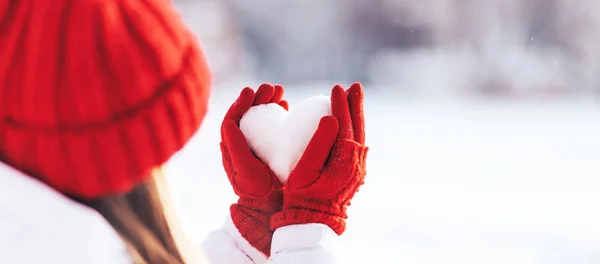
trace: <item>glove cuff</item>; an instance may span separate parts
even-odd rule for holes
[[[243,238],[247,240],[252,246],[264,254],[268,257],[270,256],[271,240],[272,240],[273,232],[270,228],[269,221],[271,214],[251,209],[241,205],[233,204],[230,208],[231,217],[234,224]]]
[[[302,224],[319,223],[324,224],[330,227],[336,234],[341,235],[345,231],[346,227],[346,220],[341,217],[325,213],[302,209],[286,209],[273,215],[270,220],[270,226],[273,231],[280,227],[291,225]]]
[[[276,212],[281,211],[283,202],[283,193],[281,189],[277,189],[272,191],[264,196],[260,197],[250,197],[240,196],[238,200],[237,204],[244,207],[258,211],[271,214]]]

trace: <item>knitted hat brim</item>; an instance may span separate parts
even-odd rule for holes
[[[84,198],[91,198],[126,192],[148,177],[152,169],[165,163],[173,155],[180,150],[199,128],[206,113],[210,88],[210,72],[202,51],[198,46],[192,45],[184,57],[183,66],[180,71],[163,83],[151,98],[115,116],[107,122],[65,128],[45,129],[17,123],[10,120],[0,120],[0,143],[12,155],[0,156],[1,160],[43,181],[62,193]]]

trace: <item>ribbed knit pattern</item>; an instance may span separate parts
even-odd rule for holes
[[[254,208],[245,206],[238,203],[231,205],[230,210],[232,221],[244,239],[250,243],[255,248],[268,257],[270,256],[272,238],[274,231],[270,229],[269,221],[271,216],[274,212],[267,212]]]
[[[127,191],[148,176],[151,169],[162,164],[181,148],[198,128],[206,112],[210,81],[210,74],[203,53],[168,0],[71,0],[33,1],[1,1],[0,6],[0,95],[0,159],[17,168],[40,179],[61,192],[75,196],[94,197]]]
[[[270,228],[270,217],[276,212],[280,211],[282,207],[283,195],[281,188],[281,184],[273,173],[253,156],[247,158],[258,161],[257,167],[246,167],[240,164],[234,164],[231,158],[229,148],[233,148],[234,152],[236,146],[228,146],[222,141],[221,148],[224,168],[232,185],[233,190],[239,197],[237,203],[231,205],[230,210],[232,221],[242,236],[247,241],[255,248],[267,256],[270,256],[271,244],[272,237],[274,232]],[[238,186],[238,179],[242,178],[253,179],[247,182],[257,186],[269,186],[267,193],[256,193],[255,186]],[[247,168],[247,171],[241,168]]]
[[[297,187],[292,187],[288,184],[284,186],[283,211],[274,214],[271,218],[270,223],[273,230],[283,226],[298,224],[317,223],[326,224],[340,236],[345,230],[347,216],[346,209],[359,187],[363,184],[366,173],[366,155],[369,148],[351,140],[339,139],[333,147],[328,163],[324,167],[316,181],[307,186]],[[290,179],[297,176],[292,172]]]

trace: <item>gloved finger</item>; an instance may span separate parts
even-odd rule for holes
[[[274,85],[275,91],[273,96],[270,101],[270,103],[279,103],[282,99],[284,95],[284,88],[282,85],[276,84],[278,85]]]
[[[289,105],[288,101],[284,100],[281,100],[278,104],[281,106],[287,111],[289,110]]]
[[[244,192],[252,195],[261,196],[268,193],[274,185],[274,178],[269,172],[267,168],[251,151],[243,134],[237,125],[231,120],[226,120],[223,125],[224,136],[224,140],[229,159],[235,173],[228,172],[228,175],[236,175],[234,179],[230,178],[231,183],[235,185]]]
[[[247,110],[251,107],[254,100],[255,95],[253,89],[249,87],[245,87],[241,92],[239,96],[236,100],[230,107],[225,115],[224,120],[233,120],[238,126],[242,117]],[[223,140],[223,131],[221,131],[221,137]]]
[[[326,116],[321,119],[317,129],[306,148],[301,158],[294,169],[289,179],[289,185],[293,188],[299,188],[307,186],[316,181],[320,174],[321,169],[324,167],[328,159],[332,148],[336,141],[339,130],[338,120],[333,116]]]
[[[255,94],[252,88],[246,86],[241,92],[239,96],[236,100],[230,107],[226,114],[224,119],[232,119],[238,123],[243,115],[251,106],[255,98]]]
[[[361,84],[357,82],[351,85],[347,92],[348,103],[353,126],[354,140],[361,144],[365,144],[365,129],[364,110],[363,106],[364,94],[363,88]]]
[[[256,93],[253,104],[254,105],[268,104],[273,96],[275,92],[275,88],[270,84],[267,83],[260,85]]]
[[[247,172],[253,170],[256,161],[261,162],[257,160],[257,159],[252,152],[249,147],[245,137],[240,129],[236,123],[231,120],[225,120],[222,126],[223,136],[223,142],[225,142],[228,151],[230,156],[231,162],[237,171],[242,172],[242,171]]]
[[[354,140],[352,120],[349,108],[347,95],[344,89],[341,85],[337,85],[332,89],[331,100],[332,115],[337,118],[339,126],[339,131],[338,138],[350,139]]]

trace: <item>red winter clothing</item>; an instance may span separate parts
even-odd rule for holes
[[[23,231],[19,236],[0,236],[0,245],[8,254],[0,254],[0,263],[11,262],[15,259],[27,262],[78,263],[97,260],[113,263],[130,263],[123,243],[100,215],[62,195],[91,198],[126,192],[150,175],[150,170],[165,163],[176,151],[180,150],[200,125],[206,112],[210,81],[208,66],[198,44],[168,0],[15,0],[0,2],[0,157],[0,210],[12,214],[0,226],[0,234]],[[251,152],[239,127],[240,118],[253,105],[277,103],[287,109],[287,102],[282,100],[283,87],[263,84],[255,94],[250,88],[244,90],[223,121],[221,146],[224,167],[238,200],[231,208],[231,216],[222,230],[212,233],[205,245],[225,250],[207,250],[207,254],[217,262],[233,258],[239,263],[264,263],[271,254],[270,263],[335,263],[335,259],[324,245],[331,235],[340,234],[345,230],[346,206],[363,181],[365,174],[364,118],[362,111],[362,88],[356,83],[347,93],[338,85],[332,93],[332,116],[325,117],[284,187],[270,169]],[[35,254],[22,253],[33,248]]]
[[[273,230],[284,226],[311,223],[322,223],[327,225],[339,235],[345,231],[347,218],[346,209],[360,185],[364,184],[364,178],[366,174],[366,156],[368,149],[364,144],[364,116],[362,106],[363,95],[360,83],[354,83],[346,93],[340,85],[333,88],[332,95],[332,115],[322,118],[318,128],[297,165],[291,173],[287,183],[284,187],[284,197],[283,210],[273,215],[271,219],[271,226]]]
[[[221,146],[224,167],[235,193],[239,196],[238,202],[230,207],[232,221],[244,238],[254,247],[267,256],[270,254],[273,232],[270,228],[270,217],[276,212],[281,211],[282,199],[281,183],[270,169],[252,153],[239,127],[239,123],[243,115],[251,106],[272,103],[278,103],[287,109],[287,102],[281,99],[284,92],[282,86],[272,86],[264,83],[255,94],[249,87],[243,90],[226,115],[222,127],[222,139]]]
[[[252,153],[244,136],[238,127],[241,118],[251,106],[270,103],[279,103],[287,110],[287,102],[281,100],[283,93],[283,87],[265,84],[260,87],[256,94],[249,88],[244,89],[227,113],[221,127],[223,164],[235,193],[239,196],[238,203],[231,205],[231,219],[242,237],[252,246],[267,256],[274,251],[271,246],[275,230],[286,230],[280,228],[288,227],[294,230],[302,225],[318,223],[324,224],[339,235],[345,231],[346,208],[364,180],[366,172],[366,154],[368,149],[364,144],[365,137],[364,132],[363,93],[361,85],[356,82],[347,92],[340,86],[333,87],[332,96],[332,116],[323,117],[318,127],[299,162],[291,173],[288,181],[283,187],[271,170]]]
[[[205,58],[194,39],[169,1],[159,0],[120,1],[116,0],[63,0],[41,1],[0,1],[0,78],[0,160],[43,181],[63,193],[85,197],[95,197],[127,191],[148,176],[151,169],[162,164],[184,145],[199,127],[206,112],[210,81],[210,75]]]

